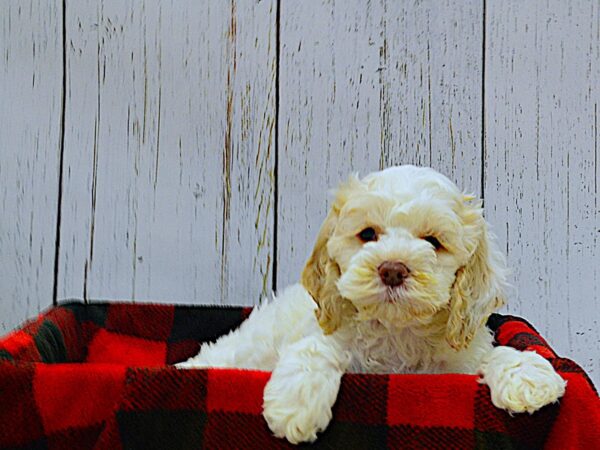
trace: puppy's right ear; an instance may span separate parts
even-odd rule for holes
[[[325,334],[331,334],[343,324],[345,318],[352,314],[355,310],[350,301],[341,297],[337,288],[336,283],[340,276],[340,269],[338,265],[330,256],[327,250],[327,243],[333,232],[337,223],[339,215],[339,209],[335,202],[320,230],[312,253],[302,272],[301,282],[318,305],[316,313],[318,321]]]

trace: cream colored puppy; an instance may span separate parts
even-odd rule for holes
[[[178,367],[234,367],[273,371],[264,393],[264,417],[274,434],[295,443],[315,440],[318,432],[328,427],[343,372],[392,373],[480,373],[490,388],[494,405],[513,413],[532,412],[556,400],[564,394],[565,384],[545,359],[533,352],[520,352],[508,347],[492,347],[493,336],[485,324],[491,312],[502,305],[506,265],[489,234],[480,203],[465,195],[448,179],[431,169],[402,165],[371,174],[360,180],[354,176],[338,189],[331,209],[319,233],[315,247],[302,273],[301,284],[288,287],[273,302],[261,304],[239,328],[212,344],[204,344],[198,355]]]

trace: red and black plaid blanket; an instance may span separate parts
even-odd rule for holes
[[[198,352],[200,342],[214,339],[239,325],[248,314],[249,309],[216,307],[128,304],[89,304],[67,303],[52,309],[0,341],[0,448],[100,448],[168,449],[187,448],[292,448],[286,441],[272,437],[261,415],[263,389],[270,376],[268,372],[218,369],[180,371],[166,365],[184,360]],[[578,365],[567,359],[557,357],[542,337],[524,319],[494,314],[488,322],[499,344],[535,351],[546,357],[568,382],[566,393],[560,404],[550,405],[534,414],[510,415],[492,406],[488,387],[477,383],[477,377],[468,375],[345,375],[330,426],[314,444],[314,448],[357,449],[376,448],[524,448],[587,449],[600,448],[600,400],[590,380]]]

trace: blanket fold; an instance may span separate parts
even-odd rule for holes
[[[263,389],[270,376],[268,372],[228,369],[178,370],[169,365],[197,354],[200,342],[210,341],[238,326],[249,314],[250,308],[112,303],[81,304],[71,302],[52,308],[0,340],[0,448],[96,449],[207,448],[294,448],[285,441],[272,437],[261,415]],[[518,317],[493,314],[487,322],[499,345],[508,345],[523,351],[535,351],[550,361],[561,376],[567,380],[566,394],[558,404],[550,405],[533,414],[511,415],[492,406],[488,387],[477,382],[476,375],[376,375],[344,374],[331,425],[312,446],[316,448],[548,448],[553,449],[600,448],[600,399],[588,375],[574,361],[559,357],[529,323]]]

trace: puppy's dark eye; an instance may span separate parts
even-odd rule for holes
[[[440,242],[436,237],[432,236],[426,236],[421,239],[423,239],[430,243],[435,249],[436,251],[442,248],[442,244]]]
[[[371,227],[369,227],[364,229],[357,235],[360,240],[364,242],[376,241],[377,239],[377,234],[375,230]]]

